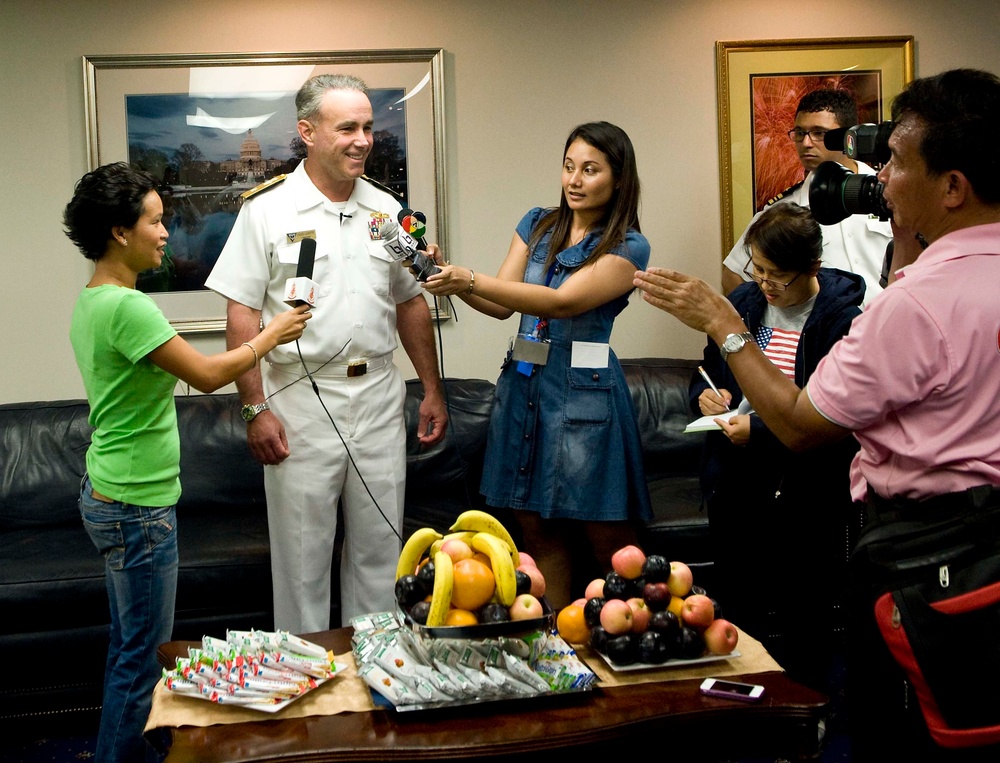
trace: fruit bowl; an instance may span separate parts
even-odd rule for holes
[[[397,605],[397,613],[400,620],[419,635],[434,638],[483,639],[517,635],[539,631],[548,631],[553,628],[555,613],[545,597],[540,597],[543,610],[543,617],[520,620],[513,620],[496,623],[482,623],[474,625],[429,627],[415,622],[402,608]]]

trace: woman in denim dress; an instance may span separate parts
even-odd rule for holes
[[[563,158],[562,193],[558,208],[532,208],[518,224],[506,258],[495,278],[447,264],[425,284],[434,295],[456,295],[478,311],[502,320],[520,311],[520,328],[503,364],[492,413],[481,490],[489,505],[516,509],[526,547],[545,576],[549,601],[557,608],[571,602],[571,583],[580,584],[610,568],[610,556],[618,547],[635,542],[634,522],[651,518],[635,411],[619,362],[608,344],[615,317],[627,306],[635,270],[646,268],[650,246],[638,229],[639,180],[631,141],[623,130],[604,121],[578,125],[567,139]]]
[[[179,470],[180,452],[173,392],[178,378],[204,392],[211,392],[257,366],[258,359],[279,344],[299,338],[310,315],[303,306],[277,316],[253,342],[214,356],[203,356],[177,334],[149,296],[135,289],[138,273],[160,265],[168,235],[162,221],[163,209],[154,178],[123,163],[102,166],[80,179],[63,216],[68,236],[95,265],[94,275],[77,300],[69,333],[90,406],[89,422],[94,428],[81,487],[80,507],[85,529],[104,558],[111,624],[96,760],[105,762],[155,760],[154,750],[141,737],[151,706],[151,694],[160,674],[156,656],[157,645],[171,639],[178,567],[175,506],[180,494]]]

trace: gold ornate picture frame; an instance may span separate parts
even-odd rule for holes
[[[801,90],[829,86],[846,86],[849,79],[867,94],[861,112],[867,114],[867,122],[888,119],[891,101],[914,77],[914,41],[912,36],[883,37],[738,41],[717,41],[716,46],[722,240],[722,257],[726,256],[760,206],[760,199],[768,195],[756,178],[755,151],[760,151],[768,142],[755,136],[755,126],[771,117],[777,136],[791,128],[794,120],[794,105]],[[760,78],[777,78],[779,87],[760,87]],[[776,103],[777,98],[792,104],[790,118],[786,104]]]

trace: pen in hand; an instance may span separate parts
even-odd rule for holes
[[[698,372],[716,395],[719,396],[720,400],[724,400],[720,392],[707,373],[702,366],[698,366]],[[724,403],[726,411],[730,411],[729,406]]]

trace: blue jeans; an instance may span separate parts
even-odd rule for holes
[[[178,559],[175,506],[149,507],[105,501],[95,498],[89,478],[84,476],[79,504],[84,525],[94,544],[105,559],[105,573],[111,616],[110,642],[104,681],[102,711],[95,758],[102,762],[157,760],[153,750],[141,736],[151,708],[152,692],[162,674],[156,658],[158,645],[171,639],[178,569]]]

